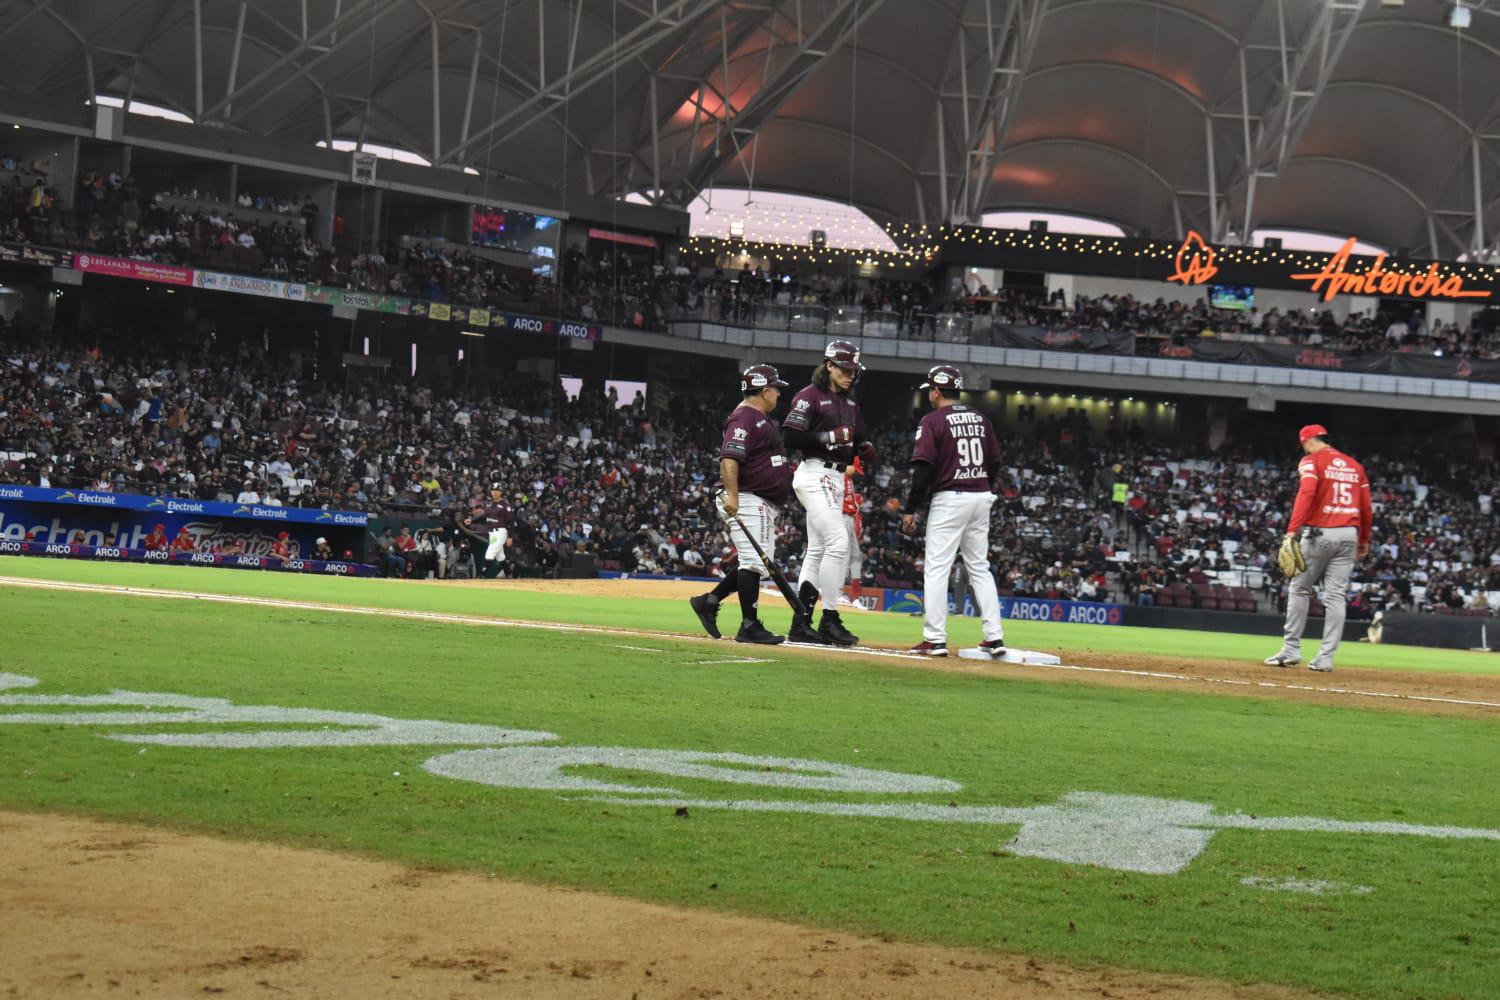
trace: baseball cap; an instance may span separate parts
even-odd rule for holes
[[[937,388],[945,390],[961,390],[963,386],[962,373],[956,368],[949,365],[936,365],[931,368],[927,374],[927,380],[918,387],[922,389]]]
[[[787,388],[789,384],[780,378],[777,369],[770,365],[753,365],[743,371],[740,379],[742,391],[747,392],[763,389],[768,387]]]
[[[326,537],[318,537],[315,543],[321,545],[326,544]]]
[[[1304,443],[1310,439],[1315,437],[1319,438],[1326,437],[1328,433],[1327,429],[1323,426],[1319,424],[1312,424],[1302,427],[1299,433],[1299,442]]]

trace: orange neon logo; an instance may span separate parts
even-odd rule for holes
[[[1314,292],[1321,291],[1323,300],[1327,301],[1342,293],[1362,295],[1397,295],[1414,297],[1473,298],[1489,297],[1492,293],[1487,290],[1463,289],[1461,276],[1451,275],[1445,278],[1439,275],[1437,262],[1431,262],[1425,274],[1400,274],[1381,269],[1387,255],[1382,252],[1368,271],[1362,274],[1345,273],[1345,268],[1356,240],[1351,236],[1319,273],[1288,275],[1293,280],[1310,281]]]
[[[1214,251],[1196,231],[1190,231],[1175,256],[1177,271],[1165,280],[1170,281],[1179,281],[1186,285],[1200,285],[1206,283],[1217,273],[1218,269],[1214,264]]]

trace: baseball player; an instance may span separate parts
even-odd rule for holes
[[[752,532],[761,549],[769,555],[774,553],[775,521],[780,508],[790,500],[791,476],[780,433],[770,416],[779,402],[781,390],[789,386],[769,364],[748,367],[739,378],[743,401],[726,419],[720,455],[721,486],[716,503],[738,555],[738,570],[727,573],[713,591],[691,598],[689,603],[708,634],[715,639],[721,638],[716,619],[722,601],[737,590],[743,619],[734,641],[761,644],[781,644],[787,637],[770,632],[757,618],[761,579],[770,573],[746,534]]]
[[[791,641],[852,646],[859,640],[842,625],[837,602],[846,574],[849,551],[848,537],[843,517],[845,472],[858,452],[868,464],[874,457],[874,448],[867,435],[852,389],[862,369],[859,349],[852,342],[840,340],[828,343],[822,360],[813,373],[811,384],[796,394],[782,428],[788,447],[802,451],[803,458],[793,477],[793,488],[806,513],[807,547],[799,576],[799,594],[809,609],[809,617],[795,616],[788,637]],[[821,594],[823,611],[818,629],[812,627],[811,610]]]
[[[922,386],[933,409],[924,416],[917,430],[912,457],[913,478],[901,525],[908,534],[915,530],[916,514],[925,503],[928,507],[925,544],[923,639],[911,651],[934,657],[947,657],[946,631],[949,575],[956,555],[961,553],[980,614],[984,639],[978,648],[995,659],[1004,656],[1005,648],[998,595],[988,561],[990,511],[998,496],[993,485],[1000,470],[999,443],[989,419],[959,401],[963,378],[957,368],[939,364],[931,368]]]
[[[491,485],[489,502],[479,509],[473,516],[462,521],[462,526],[470,536],[485,544],[482,575],[491,578],[499,576],[504,568],[503,564],[506,560],[505,547],[508,537],[508,529],[513,518],[513,510],[506,501],[502,483],[496,482]]]
[[[1308,666],[1311,670],[1331,673],[1335,654],[1342,638],[1349,581],[1357,558],[1362,560],[1368,553],[1372,524],[1370,485],[1363,465],[1326,443],[1327,429],[1314,423],[1300,429],[1299,438],[1304,456],[1298,464],[1299,489],[1282,543],[1283,550],[1292,552],[1290,559],[1299,570],[1291,581],[1281,650],[1263,662],[1283,669],[1301,663],[1300,645],[1313,594],[1321,582],[1326,616],[1320,650]]]

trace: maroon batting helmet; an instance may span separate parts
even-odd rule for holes
[[[854,343],[844,340],[838,340],[829,343],[824,352],[824,360],[829,364],[850,372],[861,372],[865,369],[860,360],[860,350]]]
[[[780,378],[778,371],[772,365],[752,365],[744,370],[740,379],[742,392],[748,393],[762,390],[769,387],[775,387],[779,389],[787,388],[789,384]]]
[[[922,389],[935,388],[946,391],[957,391],[963,389],[963,380],[961,372],[955,367],[950,365],[936,365],[931,368],[927,374],[927,380],[918,387]]]

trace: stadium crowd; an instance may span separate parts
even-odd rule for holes
[[[675,392],[657,407],[640,398],[623,407],[594,386],[570,400],[557,385],[512,378],[486,394],[446,394],[422,385],[394,383],[377,390],[347,392],[295,378],[253,338],[218,342],[189,355],[102,330],[88,349],[58,349],[18,322],[0,329],[0,447],[6,455],[5,481],[290,506],[353,509],[444,526],[436,536],[415,535],[399,545],[448,544],[424,564],[445,570],[475,554],[458,524],[497,481],[515,510],[507,570],[547,574],[581,553],[608,570],[710,576],[730,557],[711,511],[720,423],[733,401],[732,391],[705,401]],[[992,534],[992,561],[1003,592],[1025,596],[1153,602],[1164,589],[1180,582],[1196,587],[1230,566],[1267,570],[1295,489],[1292,454],[1199,453],[1132,435],[1091,442],[1082,423],[1053,419],[1001,428],[1006,464],[1002,501]],[[1431,457],[1390,460],[1364,455],[1376,487],[1376,555],[1360,568],[1360,608],[1429,603],[1480,608],[1500,585],[1500,537],[1493,520],[1496,467],[1456,470]],[[899,515],[887,503],[907,491],[908,429],[889,425],[877,440],[881,461],[854,485],[862,495],[861,582],[869,586],[920,586],[921,542],[899,532]],[[779,551],[795,566],[805,546],[796,504],[781,517]],[[392,542],[373,539],[382,562],[405,573],[421,565],[409,549],[398,563]],[[1131,489],[1128,505],[1112,506],[1109,491],[1118,478]]]
[[[186,265],[383,293],[661,331],[675,319],[704,319],[736,325],[787,326],[797,315],[854,323],[856,334],[868,318],[892,336],[983,340],[991,323],[1085,331],[1117,331],[1182,341],[1200,337],[1262,336],[1281,342],[1363,351],[1408,351],[1500,359],[1500,320],[1482,311],[1468,325],[1426,321],[1421,311],[1356,312],[1340,320],[1330,311],[1256,310],[1237,312],[1121,294],[1092,297],[1038,289],[990,289],[975,282],[951,294],[927,280],[866,279],[826,273],[798,276],[739,259],[689,259],[670,252],[664,259],[607,248],[561,247],[556,273],[537,274],[468,247],[411,238],[393,247],[322,247],[314,234],[321,208],[308,196],[297,199],[241,192],[232,202],[214,205],[194,191],[140,192],[134,177],[104,170],[84,170],[72,209],[65,208],[43,174],[6,156],[0,161],[0,240],[41,244],[169,264]]]

